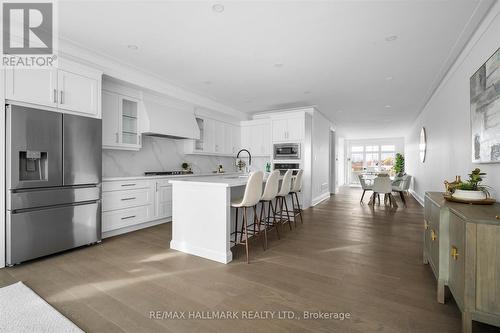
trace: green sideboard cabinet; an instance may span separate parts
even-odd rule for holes
[[[437,192],[427,192],[425,196],[424,209],[424,238],[423,261],[430,266],[437,280],[437,300],[441,303],[445,303],[445,286],[448,287],[462,313],[462,332],[467,333],[472,332],[472,320],[477,321],[500,327],[500,220],[500,204],[488,205],[469,205],[444,201],[443,193]]]

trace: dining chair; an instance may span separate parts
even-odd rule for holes
[[[262,194],[263,172],[261,171],[257,171],[252,173],[251,173],[248,179],[244,193],[243,198],[231,201],[231,207],[235,208],[236,212],[235,219],[235,245],[244,244],[246,249],[246,258],[248,264],[249,262],[249,246],[248,242],[250,237],[248,223],[247,208],[253,208],[253,223],[259,223],[257,219],[257,210],[256,208],[261,198]],[[238,211],[241,208],[243,212],[241,231],[238,232]],[[240,240],[238,244],[237,237],[238,233],[240,234]],[[245,236],[243,241],[243,235]]]
[[[405,198],[405,194],[407,194],[410,187],[412,176],[410,175],[404,175],[397,185],[393,185],[392,187],[392,191],[395,192],[399,193],[401,199],[405,207],[407,207],[406,199]]]
[[[372,185],[368,184],[368,183],[366,180],[363,175],[359,174],[358,176],[361,187],[363,190],[362,197],[361,195],[360,203],[364,202],[363,201],[364,196],[366,191],[372,191],[373,189]]]
[[[370,204],[375,205],[375,201],[377,198],[380,206],[380,194],[384,194],[384,205],[388,199],[391,206],[397,207],[396,201],[392,195],[392,186],[390,177],[385,176],[381,177],[379,176],[374,179],[372,199],[370,200]]]

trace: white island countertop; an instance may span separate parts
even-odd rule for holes
[[[216,186],[229,187],[233,187],[246,186],[248,179],[248,175],[234,174],[230,175],[220,175],[217,177],[209,176],[211,177],[198,177],[178,179],[173,179],[168,182],[172,183],[172,184],[181,182],[184,183],[194,184],[204,186],[209,186],[213,185]]]

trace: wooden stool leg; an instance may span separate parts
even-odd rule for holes
[[[254,211],[254,215],[257,223],[257,228],[259,237],[261,240],[263,244],[263,249],[266,250],[266,246],[267,240],[262,238],[261,229],[262,213],[263,215],[264,204],[262,204],[259,217],[257,217],[257,205],[253,207]]]
[[[289,194],[291,195],[292,203],[292,207],[293,217],[295,229],[297,227],[296,220],[295,204],[294,203],[293,193]]]
[[[243,223],[245,234],[245,241],[246,253],[247,265],[249,262],[249,246],[248,242],[249,238],[248,235],[247,218],[248,220],[247,213],[247,207],[244,207]]]
[[[284,196],[283,199],[284,202],[287,215],[288,222],[290,227],[290,231],[292,228],[290,216],[288,210],[286,198],[286,196]]]
[[[235,227],[234,231],[235,229],[234,240],[235,246],[237,245],[237,241],[238,227],[238,209],[236,206],[235,212],[236,210],[235,221]]]
[[[301,220],[301,224],[303,224],[302,209],[300,206],[300,204],[297,192],[295,192],[296,200],[299,212],[299,213]]]
[[[278,224],[276,222],[276,212],[274,206],[272,205],[272,201],[270,201],[269,204],[269,216],[272,209],[273,215],[273,226],[276,230],[278,240],[279,238],[280,240],[280,236],[278,228],[279,228]]]

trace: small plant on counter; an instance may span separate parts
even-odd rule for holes
[[[183,162],[181,166],[183,170],[188,170],[189,166],[190,165],[186,162]]]
[[[490,191],[491,187],[481,184],[486,173],[482,172],[479,168],[475,168],[469,175],[469,179],[461,182],[455,186],[455,190],[472,191],[480,191],[484,193],[488,198],[490,195]]]

